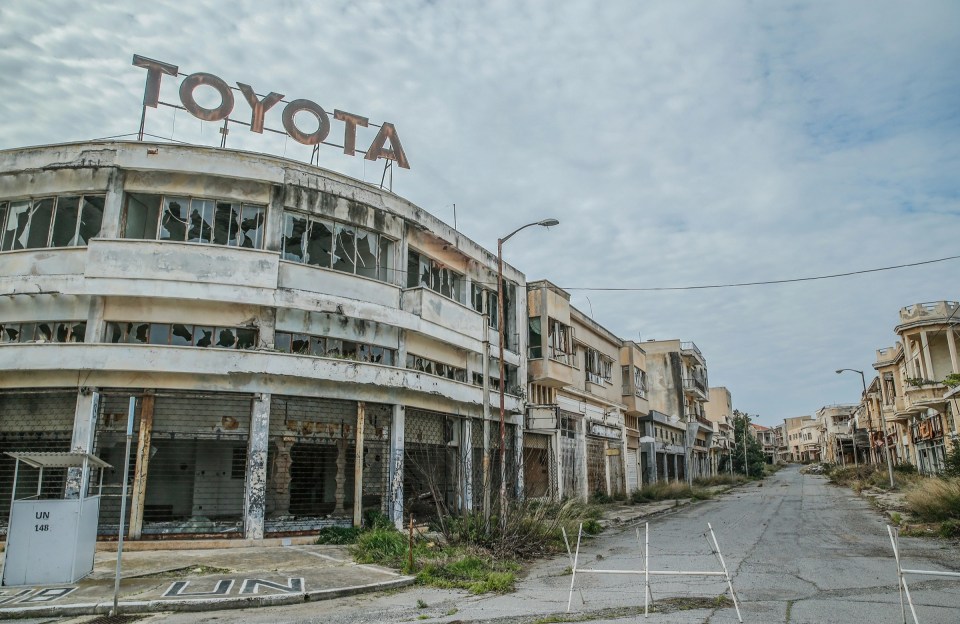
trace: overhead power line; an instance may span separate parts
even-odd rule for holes
[[[564,290],[575,291],[671,291],[729,288],[802,282],[837,278],[886,271],[943,262],[960,258],[960,255],[917,262],[884,267],[824,275],[783,279],[749,282],[703,285],[660,287],[560,287]]]

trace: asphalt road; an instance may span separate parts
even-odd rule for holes
[[[739,598],[744,621],[767,623],[901,623],[895,564],[883,517],[849,490],[828,485],[823,477],[799,474],[797,467],[789,467],[760,483],[737,488],[719,498],[650,520],[650,569],[717,571],[721,569],[704,536],[708,523],[712,524]],[[461,592],[418,588],[301,605],[251,610],[154,615],[143,621],[153,624],[185,624],[219,622],[272,623],[455,622],[483,621],[500,624],[559,620],[566,608],[570,579],[566,556],[537,563],[511,595],[476,597]],[[727,589],[722,578],[658,577],[651,580],[654,603],[661,610],[650,614],[648,622],[737,622],[733,607],[712,602]],[[571,613],[582,621],[618,623],[643,620],[643,577],[581,573],[577,578]],[[627,570],[643,568],[636,530],[643,536],[643,525],[628,525],[582,544],[578,567]],[[920,622],[960,623],[960,580],[908,577]],[[960,550],[955,542],[910,538],[900,538],[905,567],[960,571]]]

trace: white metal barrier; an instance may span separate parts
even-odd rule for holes
[[[669,570],[650,570],[649,539],[649,523],[645,523],[644,541],[640,548],[643,561],[643,568],[638,570],[629,570],[578,568],[583,526],[581,522],[578,531],[578,537],[575,552],[571,552],[569,541],[564,529],[563,536],[571,563],[572,571],[566,613],[570,612],[577,574],[644,575],[644,616],[648,618],[649,608],[652,603],[652,593],[650,589],[650,576],[678,576],[723,577],[727,584],[737,615],[739,622],[743,622],[739,607],[739,602],[733,588],[731,579],[713,530],[711,524],[707,523],[709,538],[704,534],[712,553],[718,560],[722,571],[691,571]],[[639,528],[637,528],[637,539],[639,545],[640,541]]]
[[[899,530],[895,527],[888,525],[887,527],[897,566],[898,580],[898,588],[900,595],[900,600],[902,620],[903,624],[906,624],[906,615],[904,601],[904,595],[906,595],[908,605],[915,624],[919,624],[919,622],[906,579],[906,574],[960,578],[960,573],[947,571],[920,570],[914,569],[906,569],[902,567],[899,549]]]

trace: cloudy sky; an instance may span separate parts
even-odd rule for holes
[[[544,277],[568,288],[651,288],[771,280],[868,269],[958,255],[960,228],[960,4],[951,0],[810,2],[506,2],[392,0],[381,2],[44,2],[7,0],[0,7],[0,148],[92,139],[136,132],[146,71],[130,64],[134,53],[253,86],[259,94],[273,91],[395,124],[412,169],[395,171],[394,191],[452,224],[455,204],[458,230],[489,248],[517,225],[551,216],[562,221],[557,228],[526,230],[508,243],[504,255],[532,279]],[[958,259],[914,268],[804,283],[710,290],[638,292],[573,290],[573,303],[623,338],[694,340],[707,357],[711,385],[727,385],[737,406],[768,424],[860,397],[857,375],[835,375],[836,367],[871,369],[876,348],[892,345],[899,308],[917,302],[959,298]],[[185,141],[218,144],[217,127],[162,107],[149,113],[146,132]],[[255,135],[238,126],[227,145],[307,160],[309,149],[276,135]],[[379,182],[383,168],[325,147],[321,165],[358,178]],[[176,103],[176,83],[167,79],[161,98]],[[267,127],[280,128],[279,107],[267,115]],[[240,97],[234,113],[242,119],[249,111]],[[374,133],[361,131],[357,145],[363,149]],[[342,124],[334,122],[331,140],[342,139]]]

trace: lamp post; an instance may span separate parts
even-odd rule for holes
[[[500,493],[501,501],[500,506],[501,526],[505,526],[506,518],[505,510],[507,501],[506,494],[505,432],[505,365],[504,361],[505,339],[505,324],[503,288],[503,269],[502,248],[504,243],[523,229],[537,225],[545,227],[550,227],[560,224],[557,219],[550,218],[535,222],[529,223],[518,228],[498,240],[498,308],[499,362],[499,415],[500,437]]]
[[[886,428],[883,419],[882,410],[880,416],[881,431],[884,438],[884,442],[883,446],[885,454],[885,459],[887,464],[889,481],[891,489],[895,487],[892,464],[889,448],[889,441]],[[836,374],[840,374],[845,371],[856,372],[861,376],[864,400],[864,406],[868,416],[868,426],[872,435],[872,427],[870,424],[869,408],[867,402],[867,392],[864,373],[860,370],[844,368],[835,370]],[[856,435],[854,430],[854,436]]]

